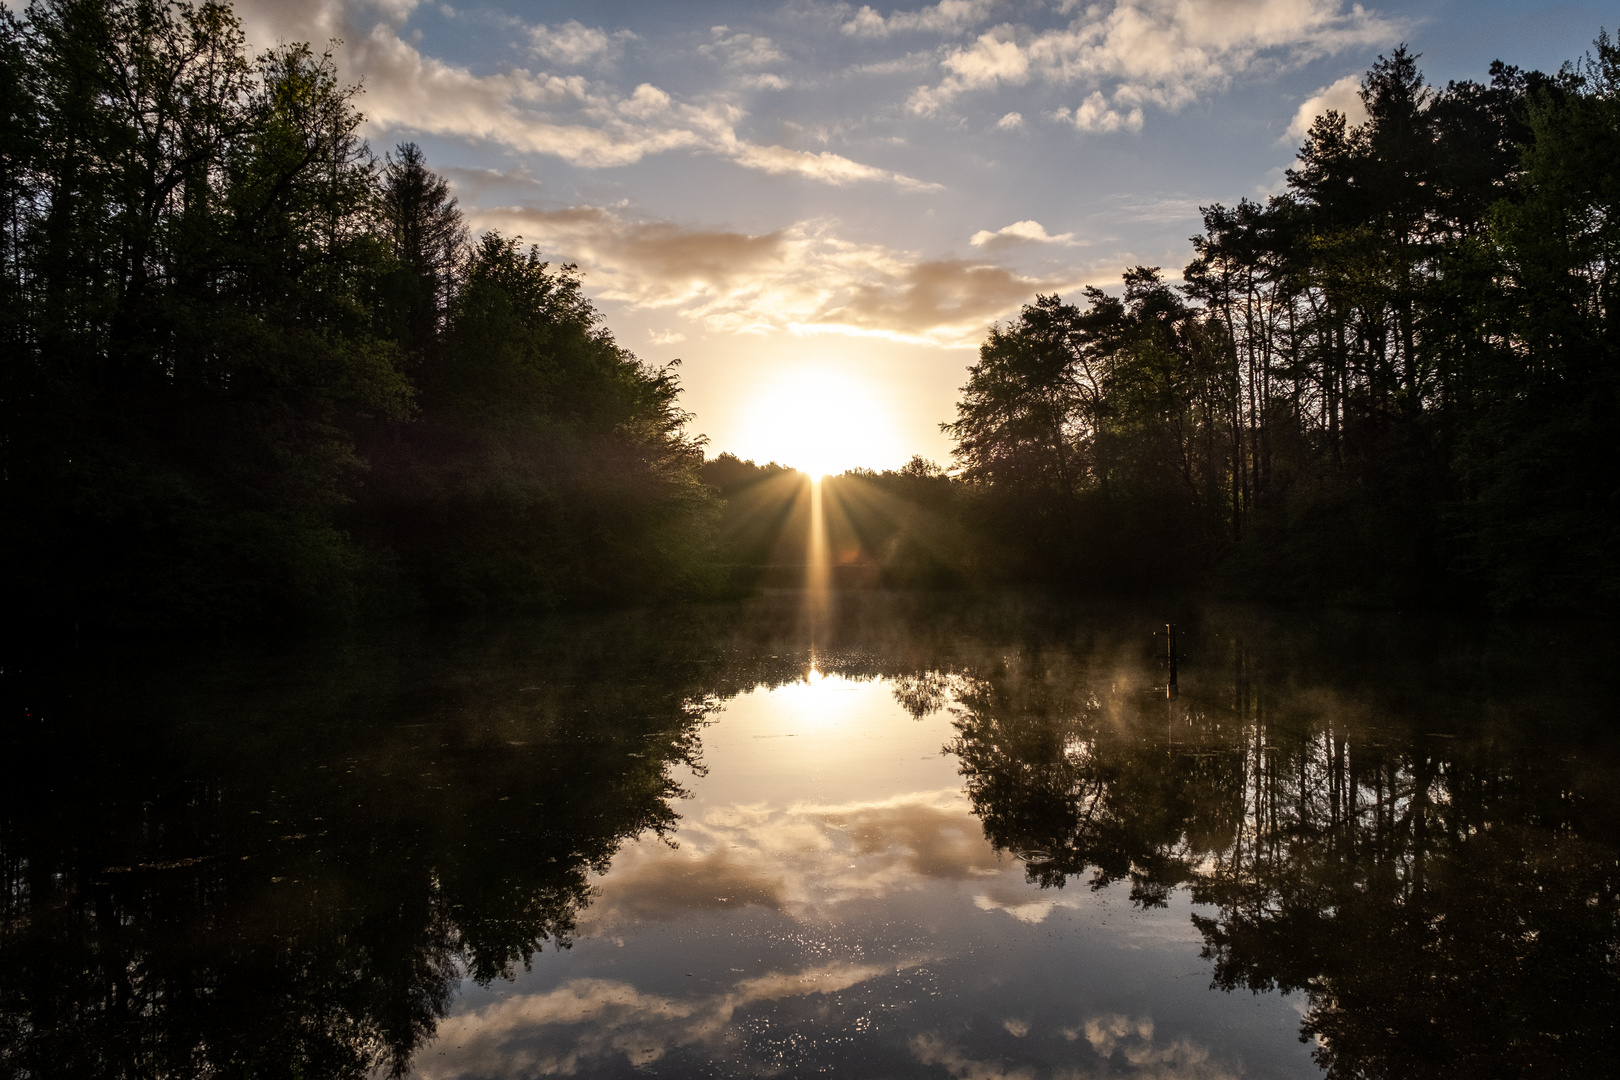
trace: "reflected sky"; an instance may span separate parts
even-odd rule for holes
[[[958,708],[946,680],[933,708],[916,718],[902,705],[916,690],[885,677],[851,678],[813,668],[799,681],[742,692],[712,714],[702,734],[702,773],[680,780],[690,793],[669,843],[646,837],[625,846],[596,880],[572,950],[542,956],[516,980],[465,993],[416,1061],[421,1078],[615,1075],[635,1070],[654,1075],[844,1074],[1030,1078],[1104,1074],[1163,1077],[1294,1076],[1316,1072],[1298,1036],[1300,1005],[1291,995],[1231,996],[1209,991],[1211,971],[1184,897],[1151,912],[1134,907],[1121,887],[1042,889],[1028,881],[1022,861],[992,847],[963,790],[959,759],[947,750]]]

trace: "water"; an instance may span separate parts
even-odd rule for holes
[[[1615,724],[1596,643],[1580,634],[1389,615],[1292,616],[1247,610],[1181,612],[1177,696],[1166,695],[1161,612],[844,597],[813,631],[789,596],[740,607],[390,632],[281,650],[234,648],[26,661],[6,668],[0,847],[5,923],[0,949],[0,1074],[11,1076],[721,1076],[1022,1077],[1597,1076],[1613,1066],[1620,978]]]

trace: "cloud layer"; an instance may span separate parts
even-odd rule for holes
[[[941,0],[936,4],[912,11],[896,11],[885,17],[869,6],[863,6],[841,25],[841,31],[845,36],[861,38],[885,38],[892,34],[908,32],[921,32],[953,36],[984,22],[996,5],[995,0]]]
[[[697,910],[762,906],[808,922],[829,918],[837,905],[859,900],[877,900],[936,881],[971,881],[996,878],[1015,865],[995,855],[960,791],[914,793],[880,802],[834,805],[798,804],[783,808],[735,805],[712,809],[702,821],[682,823],[681,850],[673,852],[651,841],[630,845],[620,853],[595,902],[582,916],[581,933],[604,934],[618,926],[677,919]],[[994,910],[1016,907],[1015,897],[996,902]]]
[[[604,298],[641,308],[666,309],[698,322],[711,332],[758,333],[778,330],[804,334],[835,333],[956,347],[975,347],[989,323],[1010,314],[1040,291],[1057,291],[1074,286],[1077,276],[1038,279],[983,260],[951,258],[926,259],[905,251],[840,239],[829,222],[804,221],[759,236],[726,230],[684,228],[664,221],[635,221],[603,207],[580,206],[556,211],[514,207],[480,210],[471,214],[472,225],[520,235],[589,268],[591,288]],[[1025,222],[1007,227],[1024,235],[986,248],[1037,240]]]
[[[445,1052],[421,1055],[412,1074],[426,1080],[467,1075],[494,1076],[574,1075],[583,1067],[623,1056],[634,1069],[651,1065],[675,1049],[697,1046],[721,1049],[737,1041],[732,1019],[739,1011],[768,1002],[835,993],[896,971],[894,964],[834,962],[792,971],[775,971],[738,981],[720,991],[690,998],[642,992],[628,982],[596,978],[575,979],[550,992],[512,995],[480,1011],[447,1018],[438,1026],[438,1045],[448,1048]]]
[[[737,131],[747,112],[724,94],[696,101],[684,101],[646,81],[627,91],[577,75],[514,68],[485,75],[423,53],[401,33],[404,20],[416,6],[413,0],[344,3],[340,0],[248,1],[241,9],[254,42],[343,39],[340,57],[346,76],[364,83],[364,109],[373,131],[412,132],[489,142],[519,152],[553,156],[582,169],[630,166],[651,155],[681,151],[710,154],[729,159],[743,168],[837,186],[871,181],[913,191],[937,190],[939,185],[866,164],[829,151],[813,152],[754,142]],[[610,56],[634,35],[568,21],[553,29],[543,25],[523,28],[531,55],[568,68]],[[784,57],[770,39],[717,26],[702,50],[757,88],[780,89],[788,84],[780,76],[757,70]]]
[[[1205,93],[1223,88],[1237,75],[1265,67],[1292,66],[1349,48],[1388,41],[1398,30],[1393,23],[1370,14],[1358,4],[1347,9],[1339,0],[1215,0],[1203,4],[1174,0],[1116,0],[1111,4],[1090,4],[1065,27],[1038,31],[1024,25],[1003,24],[981,34],[971,44],[953,49],[940,61],[946,77],[914,92],[908,104],[912,112],[932,115],[963,94],[1038,81],[1061,87],[1076,85],[1089,92],[1078,105],[1061,109],[1058,116],[1085,131],[1139,130],[1144,104],[1177,110]]]

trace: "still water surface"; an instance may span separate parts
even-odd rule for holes
[[[846,600],[814,629],[790,599],[722,609],[424,630],[300,647],[8,666],[0,862],[8,886],[0,961],[0,1073],[11,1076],[723,1076],[1020,1077],[1597,1076],[1614,1068],[1620,983],[1619,800],[1613,707],[1581,637],[1386,615],[1295,617],[1252,611],[1182,612],[1178,695],[1166,696],[1161,613],[960,605],[872,597]]]

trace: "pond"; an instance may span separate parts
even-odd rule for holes
[[[1604,1076],[1620,1050],[1620,754],[1604,644],[1581,628],[1401,615],[1101,606],[851,594],[810,613],[790,594],[732,606],[548,620],[397,628],[287,646],[85,651],[6,664],[0,798],[0,1076],[500,1077],[829,1075],[938,1078]],[[1178,628],[1175,688],[1165,659],[1167,620]]]

